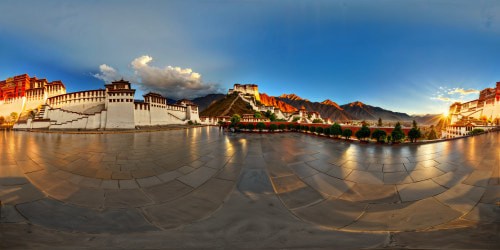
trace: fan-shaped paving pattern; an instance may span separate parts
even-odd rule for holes
[[[478,223],[499,222],[499,133],[438,143],[419,145],[364,145],[294,133],[260,134],[223,134],[215,128],[197,128],[187,130],[146,133],[100,134],[53,134],[16,132],[2,133],[0,165],[0,199],[2,203],[2,223],[27,221],[47,228],[75,232],[100,233],[119,233],[159,231],[186,225],[209,217],[225,203],[231,193],[240,193],[253,199],[262,195],[276,195],[284,206],[275,208],[285,215],[288,210],[301,220],[333,229],[353,231],[411,231],[451,225],[459,219]]]

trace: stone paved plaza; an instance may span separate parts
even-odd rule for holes
[[[96,134],[73,134],[22,132],[1,132],[0,137],[0,249],[13,248],[174,248],[449,248],[499,249],[500,245],[500,132],[462,139],[421,145],[366,145],[296,133],[254,134],[224,134],[216,128],[203,127],[182,130],[136,133]]]

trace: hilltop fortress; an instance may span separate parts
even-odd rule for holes
[[[446,127],[443,137],[450,138],[466,135],[474,129],[478,129],[489,130],[499,125],[500,125],[500,82],[497,82],[495,88],[487,88],[481,91],[480,90],[479,98],[468,102],[463,103],[457,102],[452,104],[449,109],[450,125]]]
[[[14,76],[0,82],[0,116],[8,117],[13,111],[22,117],[26,115],[27,112],[38,109],[39,106],[45,103],[48,98],[66,93],[66,89],[64,85],[61,81],[56,81],[48,82],[47,79],[39,79],[35,77],[30,78],[27,74]]]
[[[144,95],[144,100],[134,100],[135,90],[131,88],[130,82],[122,80],[106,84],[104,89],[89,90],[70,93],[66,93],[66,88],[62,82],[56,81],[49,83],[44,79],[31,78],[27,75],[20,75],[0,82],[1,97],[0,104],[0,115],[8,116],[13,112],[23,114],[13,128],[15,129],[134,129],[139,126],[157,126],[173,124],[182,124],[199,121],[198,106],[187,100],[182,100],[174,104],[168,104],[166,98],[157,93],[149,93]]]

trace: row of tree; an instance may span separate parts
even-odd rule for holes
[[[0,125],[7,124],[11,124],[11,125],[17,121],[18,117],[18,113],[16,112],[12,112],[9,116],[3,117],[5,116],[0,116]]]

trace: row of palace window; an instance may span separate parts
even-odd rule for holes
[[[110,102],[133,102],[133,99],[109,99]]]
[[[111,96],[133,96],[133,94],[127,93],[107,93]]]

